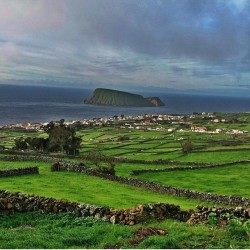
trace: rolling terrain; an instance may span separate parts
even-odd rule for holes
[[[176,117],[172,120],[153,118],[153,122],[148,123],[148,117],[139,120],[121,118],[103,126],[90,126],[78,130],[76,135],[82,138],[79,156],[68,156],[63,153],[49,153],[59,161],[68,161],[74,163],[83,163],[89,167],[95,168],[95,164],[91,159],[94,151],[103,156],[98,164],[103,165],[110,157],[114,160],[115,168],[115,176],[123,178],[127,178],[189,190],[217,195],[233,196],[242,197],[246,199],[250,198],[249,187],[249,158],[250,146],[249,142],[250,122],[250,114],[216,114],[215,118],[205,114],[182,117]],[[219,226],[210,220],[207,224],[191,225],[177,220],[147,221],[139,223],[132,227],[117,224],[113,225],[91,217],[79,218],[69,214],[41,214],[37,212],[17,213],[10,215],[0,211],[1,221],[0,225],[1,239],[0,248],[7,248],[154,248],[250,248],[249,239],[244,228],[240,225],[231,223],[226,226]],[[134,186],[87,174],[61,171],[57,172],[51,172],[51,163],[43,160],[30,161],[10,160],[5,157],[20,155],[27,157],[32,156],[47,155],[47,153],[29,150],[21,152],[10,149],[15,146],[15,139],[21,137],[36,136],[44,138],[48,135],[42,131],[28,131],[8,128],[0,130],[1,144],[8,150],[2,150],[0,157],[0,170],[39,166],[39,174],[6,177],[1,178],[0,189],[27,194],[32,194],[86,204],[111,207],[117,209],[136,207],[140,204],[145,204],[161,202],[178,205],[184,210],[194,209],[198,205],[223,207],[229,207],[228,204],[209,202],[177,195],[150,190],[146,188]],[[157,228],[165,231],[165,235],[151,235],[140,238],[136,236],[140,228]],[[188,152],[184,151],[186,142],[192,142]],[[135,171],[143,171],[135,175]],[[10,241],[11,237],[16,240]]]

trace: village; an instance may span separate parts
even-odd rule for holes
[[[211,113],[201,112],[203,113],[195,113],[190,115],[178,114],[147,114],[134,116],[116,115],[112,117],[108,118],[96,118],[77,120],[67,121],[63,122],[68,126],[77,126],[78,128],[99,127],[112,127],[122,129],[136,130],[149,131],[165,131],[170,133],[179,132],[199,133],[216,134],[220,133],[235,134],[233,135],[248,133],[248,131],[235,128],[228,129],[227,126],[222,126],[229,122],[224,118],[218,118],[215,114]],[[28,122],[26,123],[22,123],[6,125],[0,125],[0,129],[18,129],[30,131],[42,131],[42,126],[46,126],[48,122],[43,123],[41,122]],[[216,127],[212,126],[214,129],[210,129],[207,125],[208,124],[216,125]],[[199,122],[196,121],[198,118]]]

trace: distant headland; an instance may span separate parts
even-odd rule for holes
[[[111,89],[99,88],[98,88],[94,90],[94,91],[91,98],[89,99],[84,100],[85,105],[86,104],[102,105],[119,106],[124,106],[145,107],[152,107],[165,106],[165,104],[161,101],[159,97],[150,97],[144,98],[143,96],[136,94],[120,91]]]

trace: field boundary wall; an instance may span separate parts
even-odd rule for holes
[[[39,172],[39,168],[37,167],[27,167],[25,168],[20,168],[5,170],[0,170],[0,177],[19,176],[22,175],[34,174],[38,174]]]
[[[237,196],[232,196],[220,195],[212,193],[204,192],[200,192],[187,189],[184,189],[172,186],[146,181],[136,179],[106,174],[92,169],[88,167],[81,163],[77,163],[65,161],[58,161],[59,159],[51,157],[39,156],[4,156],[0,158],[0,160],[21,161],[41,161],[50,162],[58,165],[55,171],[60,171],[79,172],[87,174],[92,175],[105,179],[118,182],[124,184],[130,185],[136,187],[147,189],[155,192],[171,194],[172,195],[194,199],[202,201],[228,205],[231,206],[239,206],[243,207],[248,208],[250,207],[250,198],[243,197]]]

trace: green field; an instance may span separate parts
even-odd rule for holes
[[[14,162],[8,161],[0,161],[0,170],[6,170],[20,168],[24,168],[38,166],[35,164],[37,164],[41,165],[40,164],[44,165],[44,163],[28,162],[22,161],[24,162],[18,162],[12,161]]]
[[[184,209],[192,208],[201,203],[200,202],[179,197],[169,195],[154,193],[154,192],[121,184],[96,177],[78,173],[60,172],[50,172],[50,168],[51,164],[39,162],[4,162],[4,164],[12,164],[16,167],[20,165],[20,167],[31,166],[39,166],[39,174],[30,175],[15,177],[1,178],[0,189],[3,190],[7,190],[15,192],[19,191],[23,193],[26,193],[66,200],[79,202],[85,204],[93,204],[101,206],[109,206],[115,208],[125,208],[136,207],[140,204],[154,203],[159,202],[179,204]]]
[[[220,229],[203,225],[193,226],[188,226],[187,224],[170,220],[160,221],[153,221],[149,223],[139,224],[133,227],[109,224],[92,218],[75,218],[70,215],[46,215],[35,212],[31,213],[9,215],[0,214],[1,223],[0,224],[0,247],[13,249],[18,248],[41,248],[76,248],[127,248],[132,249],[141,248],[165,249],[172,248],[234,248],[249,248],[249,242],[245,234],[241,235],[239,232],[235,233],[225,229]],[[140,240],[136,240],[137,231],[141,228],[159,228],[167,233],[163,236],[150,236]]]
[[[79,158],[66,158],[71,161],[83,161],[84,156],[89,155],[95,150],[99,150],[103,155],[115,157],[115,169],[116,175],[126,177],[135,178],[191,190],[230,196],[239,196],[250,198],[249,173],[250,164],[236,163],[232,165],[207,169],[161,172],[157,173],[146,173],[131,177],[130,175],[133,170],[159,169],[174,167],[169,163],[159,164],[146,163],[149,161],[162,159],[176,162],[175,166],[188,167],[190,162],[205,163],[225,163],[250,159],[250,137],[248,133],[235,135],[225,132],[231,129],[240,129],[250,132],[250,114],[218,114],[218,117],[229,120],[233,117],[237,117],[238,123],[229,122],[216,124],[203,119],[201,115],[186,120],[197,126],[206,126],[209,130],[224,129],[221,133],[199,133],[183,131],[190,125],[166,122],[159,125],[163,130],[157,131],[138,129],[119,128],[119,122],[109,127],[90,127],[79,130],[77,134],[82,140]],[[153,221],[131,227],[112,225],[90,218],[74,218],[70,215],[44,215],[37,213],[15,214],[10,216],[0,212],[0,248],[103,248],[107,247],[136,248],[250,248],[249,240],[240,227],[229,228],[231,227],[219,228],[208,225],[190,226],[180,222],[169,220],[158,222]],[[51,163],[25,161],[27,162],[5,161],[0,160],[0,170],[38,166],[40,174],[25,175],[17,177],[5,177],[0,179],[0,189],[62,199],[101,206],[107,206],[120,209],[135,207],[139,204],[145,204],[157,202],[170,203],[180,205],[182,209],[194,209],[196,205],[201,204],[211,206],[217,204],[210,204],[195,200],[159,193],[114,182],[85,174],[65,172],[50,172]],[[14,146],[16,138],[25,137],[46,137],[46,133],[19,129],[0,129],[0,145],[10,149]],[[136,231],[139,227],[155,227],[163,229],[167,232],[165,236],[150,236],[135,245],[131,243]],[[191,140],[193,148],[189,153],[182,153],[182,142]],[[142,160],[141,164],[134,162],[125,163],[119,162],[122,158],[132,160]],[[2,151],[0,157],[8,155],[8,151]],[[175,128],[176,132],[167,132],[168,128]],[[35,155],[36,151],[20,152]],[[123,136],[128,136],[128,139],[123,141],[119,140]],[[152,125],[150,129],[155,129],[158,125]],[[87,165],[94,165],[89,161],[85,161]],[[54,156],[61,157],[56,152]]]
[[[237,196],[250,197],[249,187],[250,173],[250,164],[239,164],[209,169],[195,170],[175,171],[171,172],[149,173],[140,174],[137,178],[174,186],[182,187],[182,188],[224,195],[229,195]]]

